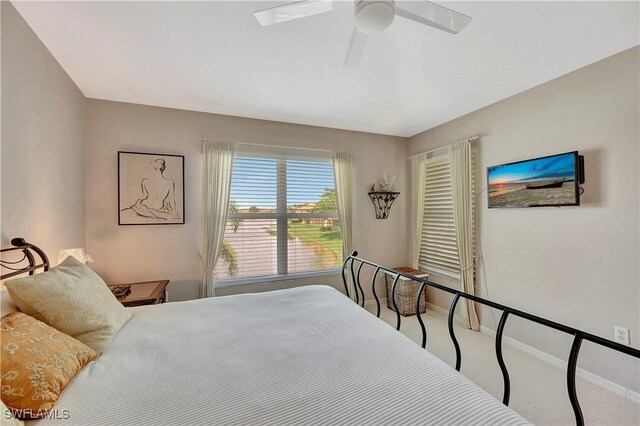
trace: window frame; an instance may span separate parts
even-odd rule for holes
[[[334,219],[339,220],[339,212],[331,213],[294,213],[288,211],[287,198],[287,161],[301,161],[332,164],[332,159],[324,157],[303,157],[296,155],[286,155],[278,154],[242,152],[236,154],[236,158],[264,158],[276,161],[276,212],[235,213],[227,212],[227,222],[233,219],[249,220],[256,219],[267,219],[276,220],[277,237],[276,249],[277,269],[277,274],[246,277],[239,277],[216,279],[216,286],[223,287],[244,284],[252,284],[265,282],[283,281],[342,274],[340,268],[323,269],[311,271],[288,273],[288,237],[289,219]],[[335,189],[335,176],[334,178],[334,191]],[[286,232],[280,232],[281,228]]]

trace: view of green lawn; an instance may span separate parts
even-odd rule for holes
[[[286,257],[288,271],[293,273],[338,268],[342,262],[342,250],[341,231],[336,218],[337,212],[336,192],[334,188],[326,187],[316,200],[287,204],[287,213],[296,214],[305,213],[305,218],[289,218],[287,222],[289,244],[281,248],[277,241],[278,228],[277,219],[251,218],[251,213],[276,212],[275,207],[250,205],[241,208],[241,204],[234,199],[229,202],[229,216],[221,256],[222,264],[226,265],[226,270],[221,270],[217,273],[232,277],[249,273],[254,274],[273,275],[278,273],[277,264],[264,261],[264,257],[273,256],[275,251],[283,250],[293,255]],[[256,258],[263,263],[251,266]],[[313,213],[318,213],[318,217],[314,217]],[[295,199],[295,193],[291,196]]]
[[[321,245],[330,250],[335,254],[337,260],[336,264],[340,263],[342,259],[342,244],[340,231],[340,227],[334,227],[330,230],[322,230],[319,224],[294,223],[290,222],[288,228],[289,238],[297,237],[304,241],[304,240]]]

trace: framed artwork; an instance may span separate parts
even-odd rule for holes
[[[118,151],[118,225],[152,225],[185,224],[184,207],[184,156],[178,155],[141,153],[134,152]]]

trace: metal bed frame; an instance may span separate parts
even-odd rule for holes
[[[567,371],[567,386],[568,394],[578,426],[584,426],[584,420],[576,391],[576,370],[579,351],[583,341],[588,341],[640,359],[640,350],[611,341],[584,331],[488,300],[392,269],[358,257],[359,252],[355,251],[343,261],[342,276],[346,294],[350,297],[347,275],[348,270],[354,286],[354,301],[364,308],[365,297],[360,278],[364,265],[375,268],[370,285],[377,305],[376,317],[380,317],[380,301],[375,289],[376,279],[380,271],[395,275],[391,291],[392,302],[396,313],[396,331],[401,329],[401,316],[395,300],[395,294],[398,281],[401,277],[420,282],[416,300],[416,315],[421,328],[422,336],[421,346],[426,349],[427,337],[426,328],[420,314],[419,304],[421,296],[426,287],[431,287],[453,295],[448,314],[448,331],[456,352],[455,370],[460,371],[461,363],[461,351],[455,334],[453,321],[456,306],[461,297],[489,307],[502,311],[496,332],[495,341],[496,358],[503,376],[504,390],[502,402],[508,406],[510,395],[510,377],[502,353],[502,340],[505,324],[510,314],[574,336],[568,360]],[[32,276],[38,268],[48,272],[50,264],[44,251],[21,238],[12,238],[11,243],[12,247],[1,249],[0,253],[22,251],[22,258],[10,261],[0,259],[0,268],[11,271],[0,275],[0,280],[27,273]],[[16,266],[26,261],[29,265],[20,268]],[[35,254],[40,258],[37,262]]]
[[[351,297],[348,284],[347,270],[354,285],[354,293],[353,298],[357,304],[364,307],[365,297],[360,278],[362,269],[366,265],[375,269],[370,283],[377,308],[376,317],[380,318],[380,301],[376,293],[375,286],[376,278],[381,270],[395,276],[391,291],[391,297],[396,315],[396,330],[400,330],[401,322],[401,316],[395,300],[395,293],[398,280],[402,277],[416,281],[420,283],[416,299],[416,316],[421,328],[422,336],[421,346],[426,349],[427,335],[424,322],[421,317],[419,304],[421,296],[427,286],[454,295],[448,311],[448,331],[456,351],[456,360],[455,369],[460,372],[461,362],[461,354],[460,347],[455,335],[454,326],[454,315],[456,306],[461,297],[489,307],[502,311],[495,335],[495,348],[497,361],[503,376],[504,390],[502,402],[508,406],[510,397],[510,380],[508,371],[502,355],[502,340],[506,322],[510,314],[564,333],[574,336],[573,343],[569,354],[567,368],[567,388],[568,394],[578,426],[584,426],[584,417],[578,399],[576,391],[576,371],[579,352],[583,341],[588,341],[599,345],[640,359],[640,350],[632,348],[572,327],[562,324],[516,309],[454,289],[386,267],[358,257],[359,252],[355,251],[345,259],[342,269],[342,278],[347,296]]]
[[[26,273],[33,275],[37,269],[41,269],[48,272],[50,263],[44,251],[32,244],[27,242],[22,238],[12,238],[11,243],[12,247],[0,249],[0,253],[4,253],[16,251],[21,251],[23,255],[20,259],[11,261],[0,259],[0,280],[2,280]],[[23,264],[25,261],[28,262],[28,266],[18,267],[18,265]],[[40,258],[37,262],[34,253]],[[10,271],[5,274],[4,270]]]

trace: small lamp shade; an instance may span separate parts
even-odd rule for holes
[[[67,257],[72,256],[84,264],[94,262],[91,256],[85,253],[85,248],[72,248],[70,249],[64,249],[60,251],[58,258],[58,263],[62,263]]]

